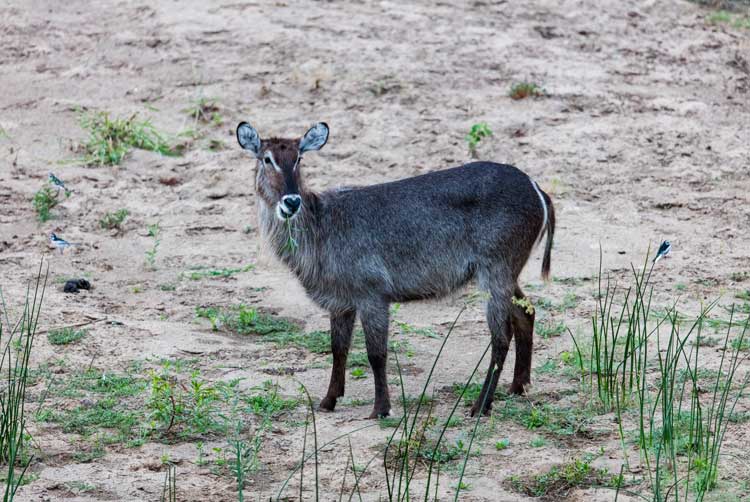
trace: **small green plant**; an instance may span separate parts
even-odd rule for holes
[[[227,149],[227,145],[223,140],[217,139],[210,139],[207,148],[209,151],[216,152],[222,151]]]
[[[153,238],[153,244],[151,249],[145,252],[146,262],[151,269],[155,269],[155,263],[156,257],[161,240],[160,236],[161,232],[160,224],[158,223],[151,224],[147,226],[148,235]]]
[[[736,338],[731,341],[731,348],[736,351],[750,351],[750,337],[742,337],[740,338]]]
[[[235,385],[234,381],[224,392],[225,398],[230,404],[230,410],[227,421],[226,428],[230,433],[226,450],[233,456],[225,464],[236,481],[238,498],[239,502],[244,502],[244,486],[248,475],[257,471],[260,465],[259,455],[266,432],[271,429],[272,419],[282,412],[296,408],[299,404],[299,400],[282,398],[278,393],[278,386],[270,381],[265,381],[261,387],[251,389],[251,396],[240,396]],[[252,433],[247,435],[243,434],[244,430],[248,428],[242,418],[242,411],[250,411],[260,419]],[[244,404],[249,404],[250,408],[242,409]]]
[[[220,113],[221,109],[217,100],[212,98],[202,96],[195,101],[190,107],[183,110],[194,122],[194,129],[199,122],[207,124],[209,123],[215,126],[219,126],[223,124],[223,119]]]
[[[168,366],[164,366],[160,371],[152,371],[150,375],[151,386],[150,393],[146,406],[149,411],[149,416],[155,427],[163,434],[175,432],[182,436],[188,436],[221,430],[222,425],[219,421],[219,406],[222,388],[211,384],[202,378],[198,369],[191,372],[188,382],[181,382],[180,376],[173,373]]]
[[[207,464],[208,462],[209,461],[205,460],[204,444],[201,440],[196,443],[197,454],[196,465],[201,466],[203,466]]]
[[[531,97],[541,97],[545,95],[545,91],[535,83],[529,82],[522,82],[512,85],[509,95],[511,99],[518,100],[525,99]]]
[[[415,334],[431,338],[439,338],[439,336],[433,329],[426,327],[418,328],[406,322],[400,321],[394,318],[400,309],[400,304],[394,303],[391,307],[391,315],[394,319],[394,323],[398,326],[402,334]]]
[[[566,332],[567,328],[564,322],[553,323],[549,322],[545,322],[540,324],[536,326],[536,334],[540,336],[545,339],[559,336]]]
[[[106,212],[99,222],[101,228],[109,230],[114,229],[120,229],[122,224],[130,213],[127,209],[120,209],[114,212]]]
[[[464,406],[471,406],[476,400],[479,396],[482,388],[481,384],[474,382],[466,384],[460,383],[454,383],[452,387],[453,393],[457,395],[462,395],[464,399]]]
[[[280,414],[297,408],[300,404],[299,399],[282,397],[278,392],[278,385],[269,380],[265,380],[261,386],[250,389],[249,394],[242,397],[242,402],[248,405],[248,411],[260,417],[274,418]]]
[[[93,491],[96,489],[96,486],[90,483],[83,481],[77,480],[64,483],[65,487],[71,492],[76,495]]]
[[[537,436],[530,441],[530,446],[534,448],[540,448],[546,446],[547,442],[545,438],[540,436]]]
[[[129,151],[134,148],[152,151],[168,156],[178,155],[178,151],[172,148],[157,131],[149,120],[138,120],[138,115],[134,114],[127,118],[112,118],[108,112],[97,112],[81,115],[80,125],[89,132],[89,137],[84,146],[85,153],[84,160],[87,165],[118,165]]]
[[[211,323],[213,331],[221,329],[233,331],[239,334],[251,334],[264,335],[261,341],[272,341],[282,345],[289,343],[298,343],[303,346],[308,343],[315,343],[318,338],[313,333],[309,341],[302,340],[307,336],[302,334],[297,326],[290,322],[259,311],[257,309],[241,305],[226,308],[208,307],[196,307],[196,317],[208,319]]]
[[[486,122],[480,122],[482,123],[477,123],[471,126],[470,130],[466,137],[469,150],[472,156],[476,156],[476,149],[480,142],[485,138],[492,136],[493,133]]]
[[[495,444],[495,448],[498,450],[504,450],[508,448],[510,444],[510,440],[507,438],[503,438],[505,439],[498,440]]]
[[[57,194],[48,186],[45,186],[36,192],[33,198],[33,207],[37,214],[37,217],[40,222],[47,222],[51,217],[50,211],[58,204]]]
[[[357,379],[365,379],[367,376],[364,369],[360,367],[359,367],[352,369],[351,374],[352,378]]]
[[[52,329],[47,333],[47,337],[50,344],[55,345],[66,345],[79,340],[84,337],[87,333],[85,330],[77,330],[70,327],[58,329]]]

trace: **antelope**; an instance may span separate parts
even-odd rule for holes
[[[374,379],[375,399],[371,418],[388,416],[391,408],[386,375],[389,303],[444,297],[477,277],[480,288],[489,293],[486,318],[491,334],[491,362],[480,394],[470,412],[488,414],[511,340],[515,335],[516,357],[510,393],[522,394],[530,382],[534,313],[512,299],[525,299],[517,280],[536,244],[547,234],[541,272],[548,281],[556,215],[550,198],[530,177],[514,166],[489,162],[477,162],[382,184],[314,192],[304,187],[300,165],[304,153],[321,149],[328,141],[329,127],[323,122],[315,124],[300,139],[262,138],[248,122],[239,123],[236,133],[239,145],[257,158],[255,185],[261,230],[277,257],[294,273],[312,300],[329,313],[333,364],[328,391],[318,407],[333,412],[338,398],[344,395],[346,362],[356,317],[360,319],[365,336],[367,355]]]

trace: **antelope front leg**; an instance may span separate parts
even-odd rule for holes
[[[375,401],[372,413],[369,418],[387,417],[390,413],[390,400],[386,373],[387,353],[388,327],[389,315],[387,302],[376,304],[360,311],[360,317],[365,336],[368,359],[373,372],[375,388]]]
[[[330,411],[334,410],[338,398],[344,396],[345,386],[345,377],[346,363],[356,316],[356,311],[353,310],[342,314],[331,314],[331,343],[333,358],[333,364],[329,386],[327,393],[320,404],[320,408]]]

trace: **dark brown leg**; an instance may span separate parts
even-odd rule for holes
[[[375,402],[370,418],[384,417],[390,415],[390,400],[386,373],[387,353],[388,325],[389,318],[388,305],[385,301],[376,305],[370,305],[360,310],[360,318],[365,336],[368,359],[373,372],[375,391]]]
[[[488,415],[491,410],[497,383],[507,355],[512,334],[510,327],[509,306],[511,304],[510,291],[500,286],[504,283],[498,278],[498,287],[492,290],[492,295],[487,307],[487,319],[492,338],[492,358],[482,391],[473,406],[471,411],[472,417],[481,409],[483,414]]]
[[[321,409],[332,411],[336,407],[337,398],[344,396],[345,382],[346,363],[356,316],[356,311],[352,310],[341,314],[331,314],[331,343],[333,358],[333,364],[329,386],[327,393],[319,405]]]
[[[485,395],[488,395],[489,389],[493,389],[496,387],[499,376],[499,372],[493,358],[492,357],[490,363],[479,397],[472,406],[471,411],[471,416],[475,416],[483,406],[483,400]],[[486,410],[484,414],[488,414]]]
[[[532,363],[533,339],[533,330],[535,319],[535,313],[528,314],[525,308],[517,305],[512,305],[511,310],[511,327],[515,338],[516,350],[516,355],[513,381],[510,388],[510,393],[522,395],[525,391],[525,386],[530,384],[530,378]],[[517,287],[513,295],[518,298],[525,298],[521,288]]]

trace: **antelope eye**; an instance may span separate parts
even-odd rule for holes
[[[265,165],[270,166],[271,164],[271,162],[270,157],[264,157],[264,161]]]

